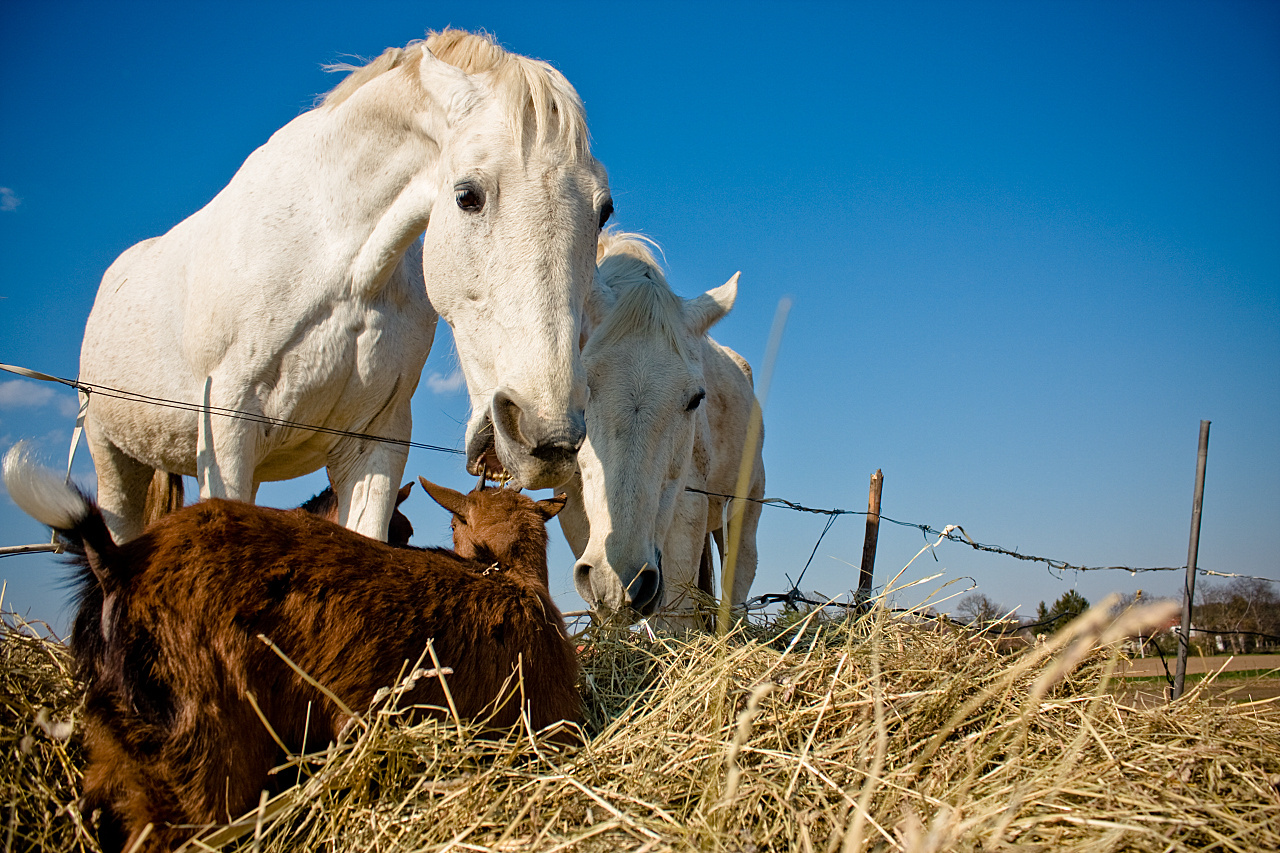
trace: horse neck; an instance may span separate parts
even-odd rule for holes
[[[375,289],[383,283],[407,248],[426,228],[434,195],[434,174],[444,130],[442,110],[419,91],[413,91],[404,74],[389,72],[368,82],[347,99],[316,118],[321,127],[315,137],[312,180],[322,204],[328,202],[327,224],[340,232],[337,242],[356,254],[351,263],[352,287],[357,292]]]

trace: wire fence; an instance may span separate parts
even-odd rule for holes
[[[297,422],[256,413],[141,394],[94,383],[60,377],[13,365],[0,364],[0,369],[26,378],[60,384],[73,388],[87,397],[98,395],[139,403],[239,419],[261,424],[371,441],[397,444],[411,448],[458,455],[465,455],[460,449]],[[1060,578],[1062,572],[1124,571],[1132,574],[1169,571],[1186,571],[1186,566],[1139,567],[1135,566],[1086,566],[1052,558],[1022,553],[1016,550],[975,541],[959,525],[950,525],[941,530],[927,524],[904,521],[878,514],[879,520],[898,526],[918,529],[926,539],[933,537],[967,546],[977,551],[1005,556],[1022,561],[1044,564],[1049,572]],[[786,602],[816,605],[823,603],[803,596],[798,587],[823,539],[840,516],[866,516],[869,512],[835,508],[815,508],[781,498],[745,498],[688,487],[688,491],[729,500],[748,500],[765,505],[794,511],[828,516],[828,520],[818,538],[800,575],[787,593],[758,596],[757,600],[768,598],[770,603]],[[1275,579],[1196,568],[1199,575],[1220,578],[1241,578],[1277,583]],[[33,545],[0,549],[0,556],[57,549],[55,545]]]

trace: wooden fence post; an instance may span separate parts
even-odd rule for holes
[[[1183,692],[1189,643],[1195,578],[1198,555],[1198,546],[1210,424],[1209,420],[1201,420],[1200,425],[1198,456],[1185,583],[1182,619],[1178,642],[1178,652],[1172,696],[1173,700],[1179,699]]]
[[[871,476],[865,537],[856,602],[860,605],[865,604],[869,599],[872,585],[876,549],[877,549],[883,479],[882,470],[878,470]]]

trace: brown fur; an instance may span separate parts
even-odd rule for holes
[[[459,714],[504,730],[519,721],[522,706],[536,729],[582,718],[576,653],[547,589],[545,522],[561,508],[564,497],[536,502],[511,490],[486,490],[466,495],[429,485],[428,491],[449,501],[458,552],[391,548],[301,510],[275,510],[216,498],[175,511],[126,544],[115,546],[96,507],[65,536],[82,554],[80,606],[71,637],[78,668],[87,686],[84,727],[89,759],[85,780],[86,806],[100,810],[103,849],[129,849],[149,822],[155,826],[139,850],[168,851],[194,831],[169,825],[223,822],[252,808],[280,757],[278,747],[252,707],[250,694],[290,752],[314,750],[337,737],[348,716],[296,673],[258,637],[264,635],[357,714],[367,708],[379,688],[391,685],[431,644],[442,666],[453,668],[447,683]],[[426,677],[400,703],[447,706],[439,678]],[[503,684],[517,670],[524,676],[519,695],[494,708]]]

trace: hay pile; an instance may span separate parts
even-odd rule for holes
[[[435,851],[892,850],[1258,850],[1280,849],[1280,710],[1275,703],[1215,704],[1193,690],[1177,704],[1146,709],[1123,707],[1113,695],[1114,652],[1096,650],[1131,629],[1098,609],[1023,656],[1002,658],[987,639],[933,630],[879,612],[859,621],[826,621],[817,615],[740,628],[727,638],[651,639],[638,633],[597,633],[584,639],[590,745],[562,754],[519,733],[500,743],[476,739],[468,726],[435,720],[405,727],[389,704],[375,708],[347,742],[299,760],[307,780],[190,849]],[[73,743],[52,740],[35,720],[35,706],[53,707],[56,721],[73,717],[74,701],[61,649],[5,627],[1,731],[9,848],[57,851],[92,849],[71,807],[79,758]]]
[[[72,678],[70,657],[64,645],[41,639],[32,627],[8,613],[0,613],[0,800],[4,805],[0,835],[0,851],[95,851],[99,848],[79,824],[79,812],[71,806],[78,796],[84,759],[68,723],[79,701],[79,692]]]

